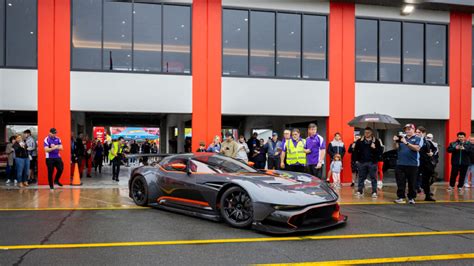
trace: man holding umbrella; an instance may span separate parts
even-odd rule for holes
[[[368,175],[370,176],[372,188],[372,198],[377,198],[377,182],[376,178],[378,157],[379,158],[382,151],[381,142],[377,140],[373,134],[373,129],[367,126],[364,131],[364,136],[360,139],[356,141],[355,146],[353,150],[353,156],[355,156],[356,163],[358,167],[358,171],[359,175],[357,196],[362,196],[364,188],[364,182]]]

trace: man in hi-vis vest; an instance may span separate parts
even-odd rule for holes
[[[301,173],[305,172],[306,160],[305,144],[305,140],[300,137],[300,130],[296,128],[292,130],[292,136],[290,140],[286,141],[282,151],[281,158],[285,158],[286,154],[286,162],[288,166],[287,170],[297,172],[301,172]],[[282,160],[280,165],[283,170],[285,168],[285,164],[283,160]]]

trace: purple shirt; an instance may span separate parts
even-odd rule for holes
[[[58,145],[62,145],[60,138],[57,137],[53,138],[49,136],[47,136],[44,140],[44,147],[47,148],[45,147],[51,148],[52,143],[53,144],[57,146]],[[60,153],[59,155],[59,150],[54,150],[50,152],[46,152],[46,158],[61,158]]]
[[[325,143],[323,137],[318,134],[314,135],[316,136],[311,136],[306,139],[306,142],[305,149],[310,149],[311,153],[307,154],[307,164],[310,165],[317,165],[319,162],[319,158],[320,150],[325,150]]]

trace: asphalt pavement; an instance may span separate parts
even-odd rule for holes
[[[345,226],[303,235],[273,236],[259,233],[252,230],[242,230],[229,227],[225,223],[214,222],[156,209],[122,209],[118,208],[107,210],[30,210],[0,211],[0,265],[201,265],[289,263],[309,262],[350,261],[354,264],[360,264],[414,261],[410,265],[474,265],[474,203],[446,203],[407,205],[386,205],[382,204],[342,205],[342,212],[350,217]]]

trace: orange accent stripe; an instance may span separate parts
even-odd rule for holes
[[[208,207],[209,207],[209,204],[206,202],[193,200],[181,198],[168,196],[162,196],[157,199],[158,203],[161,200],[168,200],[177,201],[194,204],[203,206]]]

